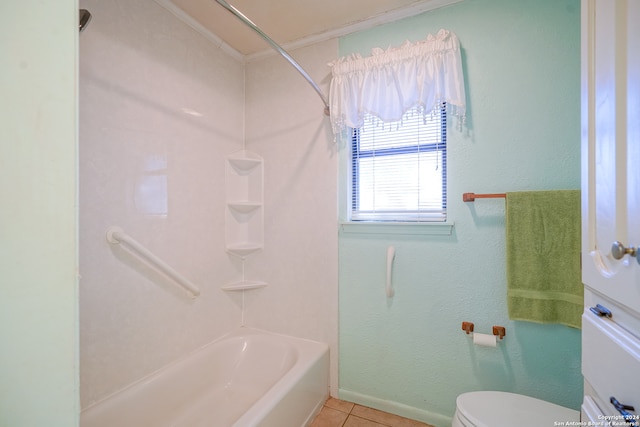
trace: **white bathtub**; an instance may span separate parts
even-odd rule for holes
[[[245,328],[240,329],[206,346],[185,358],[166,367],[111,396],[84,409],[81,414],[80,427],[87,427],[295,427],[308,425],[328,396],[329,353],[327,344]]]

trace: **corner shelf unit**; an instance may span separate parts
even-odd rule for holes
[[[243,280],[221,287],[226,291],[235,291],[255,289],[267,286],[264,282],[244,280],[244,263],[247,257],[262,250],[264,246],[264,217],[263,194],[263,158],[254,153],[246,150],[241,150],[226,157],[226,211],[225,215],[226,227],[226,251],[230,254],[241,259],[243,264]]]
[[[229,253],[243,259],[247,256],[262,249],[264,236],[263,193],[263,159],[257,154],[244,150],[228,155],[226,167],[226,248]]]

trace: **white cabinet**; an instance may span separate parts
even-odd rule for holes
[[[263,159],[258,155],[246,150],[242,150],[228,156],[226,160],[226,214],[225,218],[226,234],[226,249],[229,254],[242,259],[244,276],[244,260],[251,255],[262,250],[264,245],[263,167]],[[246,280],[243,276],[241,280],[223,287],[227,291],[253,289],[266,286],[264,282]]]
[[[612,253],[612,245],[617,242],[624,246],[637,248],[640,244],[640,24],[640,2],[636,0],[583,0],[582,67],[582,137],[583,249],[583,281],[587,286],[640,313],[640,256],[625,255],[617,260]]]
[[[633,426],[639,426],[640,400],[637,385],[640,380],[640,261],[640,251],[635,251],[640,244],[640,24],[640,0],[582,0],[582,231],[582,275],[585,286],[585,310],[582,320],[582,369],[585,395],[582,407],[582,421],[605,426],[605,419],[621,426],[626,415]]]

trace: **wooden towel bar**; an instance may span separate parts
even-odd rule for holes
[[[471,193],[463,193],[462,198],[464,202],[473,202],[478,198],[506,198],[506,194],[504,193],[481,194]]]

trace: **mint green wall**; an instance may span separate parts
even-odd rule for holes
[[[3,0],[0,5],[0,177],[0,372],[0,427],[72,427],[78,425],[79,405],[78,374],[78,332],[77,297],[78,275],[77,250],[77,74],[78,0],[47,2],[32,0]]]
[[[579,91],[580,0],[466,0],[461,3],[340,39],[340,56],[356,52],[369,56],[371,48],[397,46],[407,39],[415,41],[446,27],[460,38],[467,89],[468,110],[467,129],[461,132],[450,126],[448,145],[449,220],[456,223],[451,236],[376,235],[340,232],[340,397],[446,426],[455,409],[456,395],[471,390],[503,390],[530,395],[577,409],[581,403],[580,331],[563,326],[511,321],[507,318],[504,237],[504,200],[487,199],[472,203],[462,203],[461,193],[580,188]],[[474,321],[477,332],[490,333],[492,325],[504,325],[507,330],[506,340],[495,349],[473,346],[461,329],[461,321]],[[388,245],[397,247],[394,277],[396,296],[387,302],[384,292],[385,256]]]

